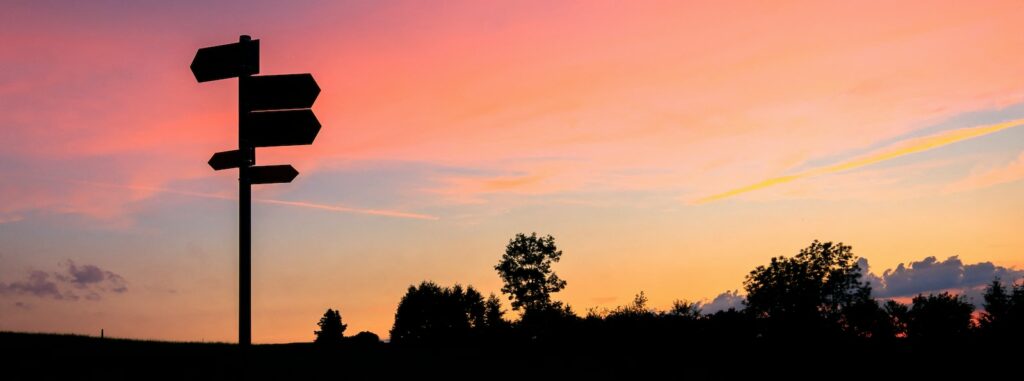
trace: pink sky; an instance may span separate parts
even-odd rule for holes
[[[745,273],[774,255],[793,254],[814,239],[845,241],[880,270],[931,255],[1020,267],[1024,241],[1013,227],[1022,224],[1022,128],[1010,127],[897,156],[885,154],[916,142],[1024,117],[1024,66],[1022,60],[1024,9],[1016,2],[600,2],[482,2],[297,2],[293,4],[113,3],[72,4],[33,2],[6,6],[0,18],[0,137],[6,144],[0,155],[0,283],[18,281],[32,269],[56,269],[61,260],[91,263],[124,276],[131,291],[91,302],[0,295],[0,329],[90,332],[115,325],[128,336],[194,340],[234,339],[235,173],[211,171],[205,162],[213,152],[231,149],[235,134],[234,81],[197,84],[187,68],[197,48],[236,41],[240,33],[262,39],[262,74],[311,72],[323,90],[314,108],[324,127],[313,146],[261,150],[261,164],[292,163],[301,173],[294,183],[257,188],[254,267],[255,339],[264,342],[307,340],[321,311],[338,307],[351,328],[385,335],[404,287],[425,279],[472,284],[488,292],[501,288],[492,267],[508,238],[521,231],[553,234],[567,254],[557,269],[570,284],[561,297],[579,310],[625,303],[642,288],[661,307],[676,298],[703,299],[739,287]],[[692,202],[767,180],[804,173],[816,174],[697,205]],[[821,171],[875,154],[886,159],[834,172]],[[72,325],[41,316],[55,311],[84,316]],[[176,316],[196,323],[165,330],[157,328]]]

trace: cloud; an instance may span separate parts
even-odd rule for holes
[[[57,278],[74,286],[79,289],[87,289],[95,287],[100,290],[121,293],[128,290],[123,277],[108,270],[104,270],[94,265],[86,265],[78,266],[72,260],[67,260],[64,266],[66,266],[66,274],[58,274]]]
[[[37,270],[30,271],[25,280],[8,283],[0,282],[0,294],[25,295],[58,300],[76,300],[83,298],[90,300],[98,300],[102,298],[101,294],[108,293],[114,293],[119,294],[128,291],[127,283],[122,276],[94,265],[76,265],[71,259],[61,263],[62,271],[52,272]]]
[[[733,290],[724,292],[715,297],[712,301],[706,304],[702,303],[700,307],[703,313],[710,314],[731,309],[741,310],[744,308],[743,301],[746,299],[744,295],[739,294],[737,290]]]
[[[976,172],[948,186],[946,190],[950,192],[960,192],[980,189],[1002,184],[1016,181],[1024,178],[1024,151],[1015,160],[1004,166]]]
[[[482,203],[489,200],[488,196],[501,195],[517,195],[524,196],[547,195],[569,192],[580,189],[585,182],[587,176],[581,173],[591,173],[600,169],[591,167],[592,163],[583,163],[570,159],[558,157],[546,157],[542,158],[524,158],[511,162],[487,163],[481,164],[492,168],[481,169],[467,173],[447,173],[435,178],[437,185],[426,190],[430,193],[442,196],[445,201],[457,204],[472,203]],[[591,183],[591,188],[598,185]]]
[[[790,175],[771,178],[749,185],[695,200],[694,204],[701,204],[720,200],[804,178],[854,169],[886,161],[907,155],[942,147],[954,143],[987,135],[1008,129],[1024,125],[1024,119],[1016,119],[1009,121],[987,125],[964,128],[941,132],[922,137],[912,138],[901,141],[867,154],[835,164],[816,168]]]
[[[316,110],[325,127],[314,145],[294,151],[303,168],[347,160],[417,160],[461,166],[516,157],[570,152],[596,164],[578,171],[584,180],[564,185],[574,191],[588,191],[595,183],[612,177],[622,189],[641,184],[615,176],[616,165],[667,171],[672,175],[644,177],[655,191],[688,192],[695,185],[700,196],[731,187],[734,179],[762,178],[777,163],[846,150],[903,133],[930,120],[1018,100],[1024,79],[1018,72],[1019,53],[1013,47],[1014,4],[932,4],[928,13],[909,7],[862,6],[852,10],[835,1],[784,9],[768,3],[743,7],[696,7],[680,2],[656,2],[628,7],[588,4],[586,12],[568,4],[537,12],[530,6],[495,7],[479,1],[438,9],[392,10],[363,15],[369,22],[335,23],[324,15],[349,14],[347,2],[337,2],[343,11],[326,12],[296,5],[295,10],[333,28],[282,28],[280,39],[306,43],[293,54],[277,56],[277,65],[300,64],[316,75],[323,89]],[[181,72],[182,51],[138,43],[159,35],[175,46],[200,46],[217,41],[199,32],[218,23],[203,19],[187,34],[164,36],[159,32],[174,24],[152,11],[121,18],[117,12],[74,18],[74,11],[28,6],[10,16],[12,33],[32,38],[7,39],[1,56],[7,73],[0,87],[0,122],[10,155],[34,162],[53,157],[32,172],[45,174],[61,169],[98,176],[97,180],[162,185],[209,174],[204,158],[234,142],[231,86],[198,86]],[[112,219],[131,212],[132,197],[51,185],[45,191],[0,196],[29,215],[35,210],[72,210]],[[721,185],[703,175],[702,167],[741,168]],[[316,49],[313,40],[339,41],[335,49]],[[200,5],[179,5],[172,11],[193,15]],[[82,40],[78,47],[61,44],[69,33]],[[846,15],[829,23],[814,22],[824,15]],[[128,48],[135,58],[107,59]],[[467,191],[506,184],[470,184]],[[82,162],[95,157],[109,158],[112,163]],[[689,20],[686,30],[676,27],[681,17]],[[159,91],[161,102],[149,101]],[[524,191],[519,186],[502,192]]]
[[[952,256],[940,262],[934,255],[918,261],[913,261],[906,264],[901,263],[894,269],[887,269],[880,275],[871,272],[868,259],[860,257],[858,264],[862,273],[862,280],[868,282],[872,288],[872,296],[876,298],[900,298],[946,291],[950,291],[963,296],[980,307],[985,287],[998,277],[1005,283],[1017,282],[1024,278],[1024,270],[998,266],[990,262],[981,262],[973,264],[966,264],[957,256]],[[733,308],[740,310],[744,308],[745,295],[740,294],[738,289],[721,293],[709,302],[705,301],[700,304],[703,313],[711,314]]]
[[[902,262],[894,269],[885,270],[880,277],[870,272],[867,259],[861,258],[859,262],[866,281],[871,283],[873,296],[883,298],[905,297],[951,290],[961,295],[974,296],[996,277],[1005,282],[1013,282],[1024,277],[1024,271],[995,265],[990,262],[981,262],[973,264],[965,264],[956,256],[952,256],[940,262],[934,255],[918,261],[910,262],[905,266]],[[979,303],[981,298],[975,298],[974,302]]]
[[[81,267],[77,267],[73,262],[69,262],[69,268],[68,270],[71,276],[70,281],[71,282],[81,287],[91,283],[96,283],[102,281],[104,278],[104,272],[94,265],[85,265]]]
[[[438,217],[429,215],[407,212],[391,210],[358,208],[335,205],[320,204],[311,202],[293,201],[259,198],[252,198],[253,202],[322,210],[337,212],[381,216],[399,218],[429,220],[438,220]],[[137,190],[178,195],[192,197],[225,200],[237,200],[237,197],[222,194],[187,191],[149,186],[126,185],[88,181],[76,181],[68,180],[67,182],[93,186]]]
[[[29,295],[39,297],[51,297],[58,300],[65,299],[72,299],[77,298],[72,295],[66,295],[61,292],[56,282],[51,280],[51,274],[43,271],[34,270],[29,273],[26,280],[13,282],[8,284],[0,283],[0,294],[16,294]]]
[[[439,217],[423,214],[391,210],[373,209],[354,208],[341,206],[321,204],[306,202],[256,198],[252,201],[268,204],[282,205],[314,209],[337,212],[359,214],[409,219],[430,220],[438,220]]]

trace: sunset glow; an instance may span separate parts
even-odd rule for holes
[[[188,67],[198,48],[236,42],[243,33],[261,41],[261,74],[312,73],[322,90],[313,108],[323,127],[312,146],[259,148],[257,164],[292,164],[301,174],[291,183],[253,187],[253,341],[260,343],[309,341],[325,308],[339,309],[351,335],[366,330],[387,338],[399,299],[410,285],[426,280],[502,294],[494,266],[515,233],[551,234],[564,255],[554,269],[569,285],[554,297],[581,312],[627,304],[642,289],[654,307],[667,308],[675,300],[736,302],[745,275],[777,255],[794,255],[814,239],[848,243],[886,283],[885,271],[904,264],[955,269],[988,262],[1007,274],[1024,274],[1024,126],[1024,9],[1019,1],[943,2],[491,1],[97,2],[15,1],[0,11],[0,276],[0,331],[64,332],[189,341],[235,341],[237,331],[238,171],[210,169],[210,154],[236,148],[237,80],[197,83]],[[73,263],[93,265],[124,278],[125,291],[104,283],[78,284],[56,281]],[[967,282],[942,287],[977,294],[977,284]]]
[[[1024,120],[1014,120],[986,126],[973,127],[943,132],[898,143],[875,152],[840,163],[803,172],[797,174],[769,179],[755,184],[701,199],[696,203],[703,203],[719,200],[740,194],[764,188],[797,180],[801,178],[844,171],[858,168],[897,158],[906,155],[937,148],[965,140],[998,132],[1010,128],[1018,127],[1024,124]]]

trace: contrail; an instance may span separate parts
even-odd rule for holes
[[[317,209],[330,211],[352,213],[414,219],[431,220],[439,220],[439,217],[429,215],[406,212],[387,210],[354,208],[339,206],[312,203],[295,201],[291,201],[268,199],[253,199],[254,201],[262,203],[283,205]]]
[[[906,155],[938,148],[954,143],[990,134],[1004,130],[1024,125],[1024,118],[988,125],[964,128],[936,133],[928,136],[909,139],[891,145],[876,151],[844,162],[809,170],[791,175],[770,178],[760,182],[699,199],[692,202],[692,204],[702,204],[724,199],[741,194],[789,182],[803,178],[855,169]]]
[[[251,200],[260,203],[281,205],[338,212],[401,218],[429,220],[439,220],[439,217],[422,214],[389,210],[356,208],[307,202],[257,198]],[[237,200],[237,197],[213,193],[196,192],[156,187],[105,183],[76,180],[60,180],[75,183],[96,186],[149,191],[193,197],[226,200]]]

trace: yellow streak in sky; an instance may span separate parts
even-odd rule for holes
[[[885,161],[906,155],[938,148],[954,143],[990,134],[1004,130],[1024,125],[1024,118],[1000,123],[940,132],[932,135],[910,139],[890,145],[879,150],[847,161],[823,167],[816,168],[795,174],[771,178],[757,183],[699,199],[691,203],[695,204],[702,204],[717,201],[745,193],[804,178],[854,169]]]
[[[304,202],[267,199],[253,199],[253,201],[264,203],[309,208],[330,211],[383,216],[414,219],[431,220],[438,220],[439,217],[429,215],[398,211],[374,209],[353,208],[340,206],[319,204]]]

